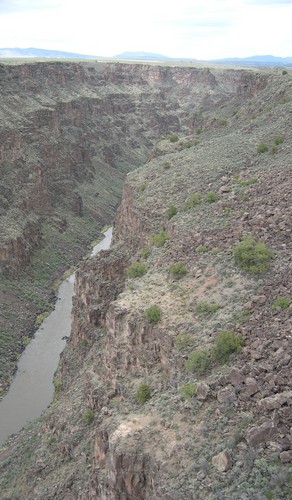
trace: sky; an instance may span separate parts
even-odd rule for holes
[[[128,51],[152,52],[172,57],[196,59],[212,59],[228,57],[243,57],[257,55],[292,56],[292,0],[147,0],[143,2],[136,0],[0,0],[0,48],[29,47],[58,50],[109,57]]]

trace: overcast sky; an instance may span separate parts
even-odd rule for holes
[[[32,47],[60,50],[104,56],[111,56],[127,51],[139,51],[160,53],[172,57],[184,57],[196,59],[208,59],[226,57],[258,55],[292,56],[292,0],[145,0],[141,2],[132,0],[0,0],[0,48],[19,47],[23,48]]]

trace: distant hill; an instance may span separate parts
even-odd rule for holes
[[[51,50],[35,48],[0,48],[0,57],[8,58],[16,58],[18,57],[23,58],[27,57],[50,58],[76,58],[80,59],[89,58],[95,58],[99,56],[81,54],[56,50]]]
[[[252,56],[244,58],[229,58],[217,59],[216,62],[224,63],[241,64],[267,65],[288,65],[292,64],[292,57],[287,57],[283,58],[270,55],[255,55],[257,56]]]
[[[164,55],[139,51],[137,52],[124,52],[113,57],[115,59],[122,59],[141,60],[169,60],[174,59]]]

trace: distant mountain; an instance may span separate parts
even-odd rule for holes
[[[51,50],[35,48],[0,48],[0,57],[9,58],[19,58],[17,57],[24,58],[28,57],[49,58],[77,58],[82,59],[95,58],[99,56],[81,54],[56,50]]]
[[[292,64],[292,57],[278,57],[270,55],[255,55],[257,56],[252,56],[244,58],[239,58],[235,57],[233,58],[229,58],[217,59],[216,62],[223,63],[243,64],[266,65],[288,65]]]
[[[164,55],[153,53],[143,52],[139,51],[141,52],[124,52],[113,57],[115,59],[122,59],[141,60],[169,60],[174,59]]]

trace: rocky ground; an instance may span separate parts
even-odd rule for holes
[[[291,376],[291,146],[292,140],[291,119],[292,77],[275,71],[269,74],[243,73],[237,92],[212,106],[210,101],[193,115],[193,131],[189,135],[173,133],[157,142],[146,164],[127,175],[122,201],[115,219],[113,248],[82,264],[77,274],[71,341],[63,354],[56,378],[58,390],[53,403],[39,420],[10,440],[0,453],[1,489],[3,499],[183,499],[288,499],[291,494],[291,476],[289,470],[292,454],[290,426],[292,397]],[[235,250],[247,234],[260,243],[261,256],[266,255],[265,269],[244,270]],[[234,71],[221,71],[216,84],[226,90]],[[207,80],[214,86],[212,74]]]

